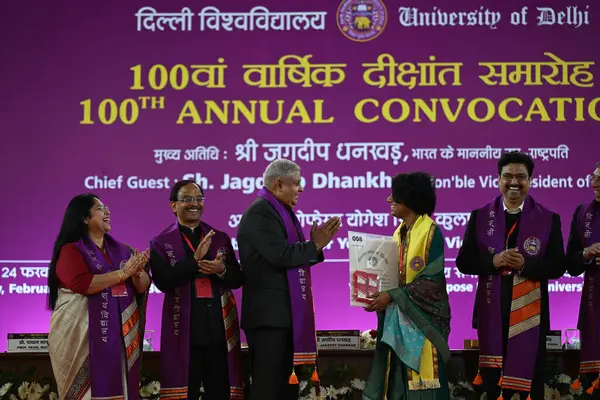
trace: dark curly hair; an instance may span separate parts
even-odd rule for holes
[[[431,215],[434,213],[436,205],[436,195],[435,180],[431,175],[424,172],[414,172],[410,173],[402,173],[397,175],[392,178],[392,198],[395,203],[402,204],[410,209],[418,215],[422,215],[426,214]]]
[[[525,165],[528,171],[529,177],[533,175],[534,166],[535,166],[533,159],[527,154],[519,151],[511,151],[509,152],[505,152],[500,158],[497,163],[498,171],[498,175],[501,175],[503,167],[509,164],[521,164]]]

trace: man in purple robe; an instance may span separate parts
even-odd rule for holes
[[[546,334],[550,326],[547,280],[560,278],[566,270],[566,259],[564,250],[560,216],[539,204],[528,194],[535,163],[528,154],[514,151],[503,154],[498,163],[498,182],[501,195],[482,207],[472,211],[461,248],[456,260],[456,266],[462,273],[479,276],[473,318],[473,328],[478,330],[479,344],[479,372],[474,383],[484,385],[488,399],[504,398],[509,399],[515,391],[524,393],[528,398],[539,399],[544,398],[544,386],[543,365],[545,357]]]
[[[340,218],[334,217],[319,227],[313,222],[309,241],[305,239],[301,226],[293,210],[303,189],[298,165],[288,160],[275,160],[266,169],[263,177],[264,186],[259,192],[258,197],[244,213],[240,222],[237,235],[241,261],[247,280],[243,288],[242,313],[242,325],[248,341],[251,361],[250,371],[252,380],[250,400],[292,400],[298,398],[298,378],[295,373],[295,366],[302,365],[314,366],[313,380],[318,380],[316,369],[316,337],[310,267],[324,260],[322,250],[332,239],[340,226]]]
[[[581,334],[580,378],[573,383],[574,388],[580,388],[582,383],[593,393],[600,385],[600,299],[595,288],[595,282],[600,282],[600,163],[598,163],[594,172],[591,177],[594,198],[590,203],[578,205],[573,216],[567,248],[568,271],[571,276],[578,276],[585,273],[584,284],[580,306],[578,328]],[[597,397],[600,391],[595,393]]]
[[[236,257],[229,237],[226,233],[216,230],[201,220],[205,199],[203,189],[193,181],[183,180],[173,186],[170,196],[170,205],[178,220],[166,228],[151,240],[151,269],[155,286],[165,294],[163,309],[161,335],[161,399],[198,399],[203,385],[205,400],[243,399],[243,379],[241,365],[241,345],[236,303],[231,290],[241,287],[244,281],[244,276]]]

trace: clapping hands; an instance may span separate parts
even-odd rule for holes
[[[333,217],[326,221],[322,226],[318,227],[316,223],[317,222],[313,222],[310,233],[311,240],[315,242],[317,246],[317,250],[320,251],[327,246],[341,227],[341,221],[339,217]]]
[[[224,257],[220,252],[214,260],[205,260],[203,259],[208,252],[212,243],[212,237],[216,234],[212,229],[201,241],[196,250],[194,257],[199,267],[201,273],[208,275],[215,274],[221,274],[225,271]]]
[[[208,252],[211,244],[212,242],[212,238],[215,234],[215,233],[212,229],[201,241],[198,246],[195,252],[194,256],[195,260],[199,263],[204,257]]]
[[[517,249],[507,249],[498,254],[495,255],[493,260],[495,268],[507,268],[515,270],[519,270],[523,268],[525,261],[523,255],[519,253]]]
[[[137,249],[134,249],[133,253],[122,269],[127,279],[137,274],[139,275],[144,269],[149,259],[149,248],[140,253]]]
[[[216,274],[222,274],[225,270],[225,266],[223,258],[220,253],[214,260],[201,260],[198,264],[200,268],[200,272],[207,275]]]

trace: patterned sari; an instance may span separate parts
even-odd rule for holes
[[[444,243],[441,231],[429,216],[423,215],[409,228],[402,224],[393,235],[399,243],[399,266],[400,286],[387,292],[392,296],[392,302],[385,311],[378,313],[378,336],[374,359],[363,398],[370,400],[397,400],[406,399],[433,400],[450,399],[445,364],[451,356],[447,341],[450,329],[450,309],[444,272]]]
[[[57,302],[51,317],[48,343],[54,376],[57,382],[59,399],[64,400],[100,399],[105,400],[135,400],[139,398],[139,389],[141,366],[142,342],[144,333],[147,292],[138,295],[132,283],[129,279],[126,283],[127,296],[112,297],[110,287],[94,295],[82,295],[65,288],[59,289]],[[87,237],[75,244],[82,253],[90,271],[95,274],[107,273],[117,268],[122,267],[131,254],[131,248],[114,240],[108,233],[105,237],[107,257],[102,256],[102,251]]]

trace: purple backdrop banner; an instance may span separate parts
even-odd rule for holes
[[[463,340],[477,337],[471,326],[476,279],[458,274],[454,262],[470,212],[498,194],[496,161],[505,149],[522,149],[536,159],[531,195],[561,215],[565,240],[576,204],[592,199],[588,178],[598,157],[600,109],[598,95],[600,18],[598,5],[582,1],[486,2],[361,0],[335,1],[158,1],[67,1],[59,2],[7,2],[1,6],[2,88],[0,165],[2,173],[0,268],[0,352],[6,349],[6,333],[47,332],[46,286],[47,264],[69,198],[81,192],[95,192],[111,208],[114,237],[143,250],[153,235],[174,220],[168,203],[169,190],[178,179],[195,179],[206,188],[205,221],[235,237],[240,216],[256,196],[266,164],[277,157],[293,159],[301,165],[305,188],[296,211],[307,232],[313,220],[321,222],[330,215],[342,215],[343,228],[327,250],[327,261],[313,269],[317,329],[368,329],[376,327],[375,315],[349,306],[347,230],[391,235],[397,226],[386,203],[393,174],[422,169],[436,175],[439,190],[436,220],[442,228],[446,239],[446,273],[452,303],[451,348],[463,348]],[[575,328],[583,279],[567,276],[550,284],[552,329]],[[153,287],[149,303],[148,330],[153,330],[154,347],[158,348],[163,295]]]

